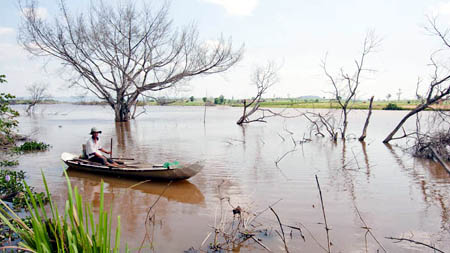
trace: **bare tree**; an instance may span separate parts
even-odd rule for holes
[[[257,122],[266,122],[265,118],[274,116],[279,114],[275,113],[268,109],[261,109],[260,104],[262,100],[262,96],[267,92],[267,90],[279,81],[278,74],[278,68],[274,62],[269,62],[264,66],[257,66],[252,74],[252,84],[256,85],[257,91],[256,96],[249,101],[245,100],[242,102],[244,103],[243,114],[236,123],[239,125],[246,123]],[[252,115],[258,111],[262,112],[260,116],[254,119],[248,118]],[[270,114],[268,115],[264,113]]]
[[[47,93],[48,87],[49,86],[45,83],[34,83],[26,88],[30,96],[30,103],[27,108],[26,111],[27,115],[34,112],[35,105],[40,103],[46,99],[50,97],[51,96]]]
[[[436,54],[443,52],[445,50],[439,50],[432,54],[430,58],[432,66],[434,70],[427,90],[425,95],[421,95],[417,92],[416,96],[420,99],[420,104],[418,105],[412,110],[405,115],[396,126],[388,135],[383,141],[383,143],[387,143],[394,139],[394,135],[400,130],[405,122],[412,116],[428,108],[432,105],[448,99],[448,97],[450,94],[450,75],[447,70],[442,74],[439,64],[435,58]],[[437,26],[437,22],[436,18],[429,18],[430,27],[426,29],[433,35],[440,39],[443,44],[444,49],[450,49],[450,41],[448,37],[448,29],[443,31]],[[446,69],[448,68],[443,67],[442,69]],[[419,81],[417,85],[419,85]]]
[[[139,96],[145,92],[163,90],[198,75],[204,75],[222,72],[227,70],[242,58],[243,48],[233,51],[231,39],[226,40],[222,37],[213,42],[200,41],[195,24],[174,30],[172,22],[169,18],[169,5],[152,6],[144,2],[124,1],[114,7],[101,1],[93,1],[86,13],[72,14],[63,0],[59,0],[59,14],[53,20],[40,18],[37,2],[33,0],[22,0],[20,6],[23,16],[18,38],[19,42],[27,51],[36,56],[45,56],[60,60],[71,73],[72,84],[88,90],[101,99],[106,101],[115,112],[115,121],[128,121]]]
[[[333,75],[328,71],[327,67],[326,58],[322,61],[322,67],[325,74],[331,83],[333,88],[332,93],[340,108],[341,109],[342,125],[340,126],[341,138],[345,139],[348,123],[348,115],[351,110],[349,107],[350,103],[355,97],[361,82],[361,75],[365,72],[369,72],[372,70],[364,68],[365,61],[367,56],[374,51],[375,48],[379,45],[380,41],[374,34],[373,32],[368,32],[363,43],[363,49],[359,60],[354,60],[355,70],[350,74],[346,72],[341,67],[339,74]]]

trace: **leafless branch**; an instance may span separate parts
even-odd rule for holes
[[[319,182],[317,175],[315,175],[316,180],[318,189],[319,191],[320,198],[322,210],[323,215],[324,219],[325,227],[327,238],[327,245],[328,251],[329,253],[331,252],[330,248],[330,244],[329,231],[330,230],[328,226],[325,212],[325,208],[323,202],[322,194]]]
[[[421,242],[406,238],[402,238],[388,237],[384,237],[387,239],[393,240],[397,240],[397,242],[405,241],[416,244],[420,245],[433,249],[433,250],[441,253],[445,253],[445,252],[441,250],[436,248],[436,247],[426,244],[422,242]]]
[[[145,226],[146,232],[139,248],[138,252],[141,252],[142,249],[146,240],[148,239],[151,245],[152,239],[149,234],[148,229],[148,223],[152,221],[153,223],[154,221],[155,214],[151,215],[151,212],[163,195],[169,187],[171,185],[172,181],[170,181],[163,190],[153,204],[148,209],[145,221]]]
[[[284,231],[283,226],[278,215],[274,210],[272,207],[269,207],[272,212],[273,212],[277,219],[279,226],[280,226],[281,234],[279,234],[284,244],[285,250],[287,252],[289,252],[288,247],[287,245]]]

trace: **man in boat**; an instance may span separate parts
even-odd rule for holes
[[[111,151],[107,151],[101,147],[99,139],[99,135],[103,131],[99,131],[96,127],[92,127],[90,132],[91,136],[88,140],[86,144],[86,155],[88,156],[88,160],[90,161],[99,163],[103,165],[115,167],[118,167],[119,165],[111,159],[108,158],[101,154],[100,151],[105,153],[107,154],[111,154]]]

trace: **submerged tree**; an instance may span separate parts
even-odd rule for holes
[[[422,101],[416,107],[405,115],[396,126],[383,141],[383,143],[387,143],[394,139],[406,137],[406,133],[402,136],[398,137],[394,137],[396,133],[400,130],[405,122],[411,117],[428,108],[433,105],[449,99],[450,93],[450,75],[448,72],[448,66],[441,66],[436,58],[437,58],[438,54],[447,52],[450,47],[450,38],[448,38],[448,29],[443,30],[438,27],[436,18],[429,18],[430,27],[426,29],[433,35],[440,39],[444,48],[435,52],[430,58],[433,69],[433,73],[429,84],[427,90],[424,95],[419,94],[419,92],[416,92],[416,96]],[[418,81],[417,87],[419,87],[419,83]],[[438,107],[437,111],[440,111]]]
[[[51,20],[39,17],[37,2],[25,0],[20,4],[23,16],[18,39],[21,44],[27,51],[36,56],[47,56],[60,60],[67,69],[71,71],[73,84],[88,90],[109,104],[115,112],[115,121],[128,121],[131,116],[131,108],[136,105],[139,96],[146,92],[161,90],[172,87],[182,81],[186,81],[195,76],[224,72],[241,59],[242,48],[233,51],[231,39],[227,40],[222,37],[213,42],[200,41],[195,25],[179,29],[174,29],[168,13],[169,9],[167,4],[155,8],[144,3],[138,5],[132,2],[121,3],[114,7],[101,1],[92,3],[87,13],[74,14],[70,12],[63,0],[59,2],[60,15]]]
[[[272,117],[278,114],[266,109],[261,109],[260,104],[262,100],[262,96],[267,92],[267,90],[279,81],[278,74],[277,75],[278,70],[277,66],[273,62],[269,62],[264,66],[257,66],[252,74],[252,84],[256,86],[257,91],[255,97],[248,102],[245,99],[243,102],[244,106],[243,109],[243,113],[236,123],[239,125],[246,123],[257,122],[265,122],[265,117]],[[249,117],[258,111],[260,111],[262,114],[257,117],[253,119]],[[265,113],[269,113],[269,115],[265,115]]]
[[[380,41],[374,34],[373,32],[368,32],[363,43],[363,49],[361,53],[360,58],[354,61],[355,69],[350,73],[346,72],[342,67],[338,75],[332,75],[327,68],[326,57],[322,62],[322,69],[332,85],[332,93],[334,98],[337,102],[341,110],[342,124],[339,129],[341,134],[341,138],[345,139],[348,123],[348,115],[351,110],[349,106],[351,101],[355,98],[359,87],[361,83],[361,79],[363,72],[372,71],[369,69],[365,68],[365,61],[367,56],[374,51],[375,48],[379,45]]]
[[[51,96],[47,94],[48,85],[44,83],[35,83],[30,86],[27,87],[27,90],[30,96],[30,103],[25,111],[29,114],[33,112],[36,105],[40,103]]]

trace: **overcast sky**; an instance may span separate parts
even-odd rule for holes
[[[430,76],[429,60],[430,54],[441,47],[439,40],[427,34],[424,28],[427,24],[426,15],[439,15],[439,20],[443,27],[450,27],[450,1],[416,0],[379,0],[375,1],[357,0],[279,0],[172,0],[170,14],[177,26],[195,22],[202,38],[206,40],[213,40],[221,35],[232,37],[233,43],[237,47],[245,43],[244,59],[225,74],[196,78],[191,81],[187,90],[178,91],[177,95],[198,97],[223,95],[228,98],[252,97],[255,88],[250,85],[250,77],[253,66],[270,60],[276,62],[282,66],[279,72],[280,82],[269,91],[267,96],[295,97],[309,95],[325,96],[329,98],[330,85],[320,66],[321,59],[327,54],[330,72],[337,72],[342,66],[350,72],[354,59],[358,58],[361,52],[363,39],[368,30],[373,30],[383,40],[376,52],[367,58],[367,68],[378,70],[364,79],[360,89],[360,99],[374,95],[379,99],[385,99],[388,93],[395,97],[398,89],[402,89],[402,98],[410,98],[414,96],[418,76],[426,80]],[[36,82],[49,83],[53,96],[64,96],[77,95],[80,91],[67,88],[67,82],[59,78],[60,73],[53,67],[60,63],[53,59],[32,59],[16,42],[17,28],[21,17],[15,0],[2,0],[0,12],[0,74],[7,74],[8,84],[2,85],[1,90],[13,93],[18,96],[27,96],[25,87]],[[49,17],[55,14],[55,0],[41,1],[41,15]],[[82,9],[87,6],[88,0],[66,1],[69,8]]]

